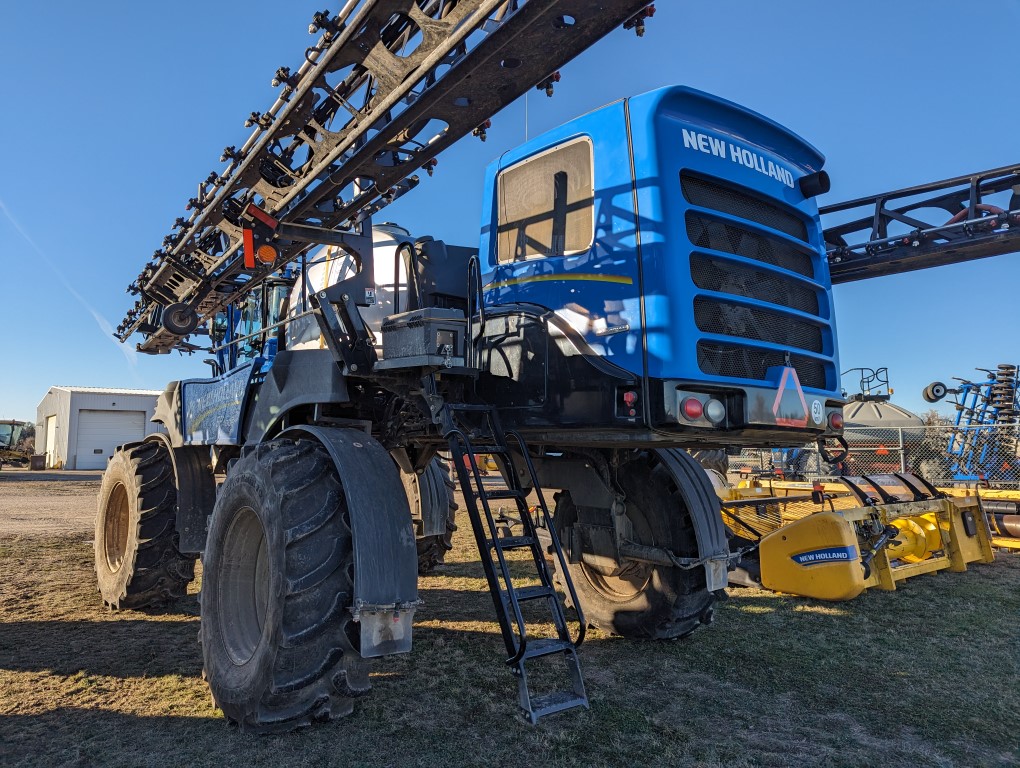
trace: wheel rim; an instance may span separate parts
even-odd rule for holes
[[[643,593],[651,577],[652,566],[643,564],[634,564],[627,573],[613,576],[606,575],[582,563],[581,570],[589,584],[600,594],[607,599],[614,601],[626,602]]]
[[[623,573],[610,575],[583,562],[579,566],[588,584],[605,599],[614,602],[628,602],[645,592],[652,577],[655,566],[645,563],[631,562]],[[637,540],[652,543],[653,539],[645,511],[629,499],[626,503],[626,515],[630,520]],[[652,481],[651,473],[653,466],[644,462],[634,462],[629,471],[641,478],[635,482],[649,485]]]
[[[113,489],[107,501],[104,522],[104,546],[106,562],[111,572],[117,572],[122,566],[126,555],[128,536],[129,503],[126,489],[123,484],[118,483]]]
[[[241,509],[230,524],[224,539],[217,594],[220,636],[231,661],[238,666],[245,664],[253,657],[261,641],[269,595],[269,564],[265,531],[256,513],[249,506]]]

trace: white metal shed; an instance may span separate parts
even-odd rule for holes
[[[146,435],[161,430],[151,420],[160,390],[135,390],[64,386],[53,386],[47,393],[37,407],[36,440],[36,452],[46,454],[46,468],[80,469],[105,469],[108,460],[118,445],[142,439]]]

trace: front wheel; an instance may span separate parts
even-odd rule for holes
[[[178,548],[179,538],[176,529],[176,486],[174,470],[168,449],[162,442],[148,442],[119,448],[110,460],[102,480],[95,531],[95,568],[99,590],[105,603],[115,609],[137,609],[162,606],[184,596],[188,585],[194,578],[195,555],[181,553]]]
[[[568,563],[568,569],[584,614],[590,625],[630,638],[669,639],[683,637],[712,620],[715,595],[707,590],[704,568],[683,569],[632,561],[616,566],[605,557],[602,563]],[[675,478],[654,453],[647,452],[619,468],[619,483],[626,496],[626,514],[631,522],[636,543],[667,549],[680,557],[698,557],[698,549],[692,516],[685,507]],[[579,537],[570,537],[570,528],[584,519],[566,490],[557,497],[555,520],[562,541],[585,541],[584,529]],[[712,493],[706,478],[707,493]]]
[[[351,713],[354,697],[369,690],[367,667],[357,651],[357,631],[350,611],[354,590],[353,544],[349,517],[338,473],[324,447],[315,442],[278,440],[247,451],[230,471],[220,491],[211,520],[204,562],[201,633],[205,674],[216,704],[244,729],[259,732],[286,731]]]

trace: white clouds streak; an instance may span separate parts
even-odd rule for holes
[[[25,241],[43,261],[54,274],[63,286],[93,318],[105,338],[111,341],[121,351],[133,371],[137,365],[137,351],[129,345],[118,342],[113,335],[114,329],[108,320],[102,315],[71,285],[48,256],[21,225],[8,208],[2,199],[0,199],[0,211]]]

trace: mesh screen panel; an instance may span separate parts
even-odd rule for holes
[[[822,333],[820,327],[781,314],[738,304],[699,296],[694,303],[696,325],[705,332],[761,341],[818,352],[822,352]]]
[[[786,366],[784,353],[780,351],[731,345],[705,341],[700,341],[697,346],[697,355],[699,367],[707,375],[765,380],[768,368]],[[790,362],[797,372],[801,385],[812,388],[827,389],[825,366],[823,362],[797,355],[790,355]]]
[[[733,294],[792,308],[810,314],[819,315],[819,303],[817,291],[791,280],[782,275],[767,270],[735,265],[728,261],[697,253],[690,256],[691,277],[696,286],[703,289]]]
[[[744,257],[789,270],[810,278],[814,278],[814,268],[811,255],[802,251],[779,239],[760,234],[701,215],[693,211],[688,211],[686,215],[686,227],[689,240],[697,247],[707,248]]]
[[[696,177],[686,173],[681,173],[681,184],[684,196],[691,204],[719,211],[738,218],[746,219],[777,230],[804,241],[808,240],[806,224],[797,216],[784,210],[772,203],[731,189],[713,182]]]

